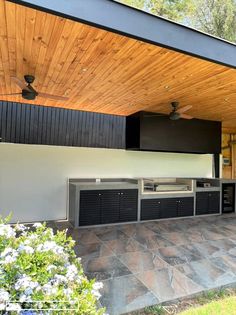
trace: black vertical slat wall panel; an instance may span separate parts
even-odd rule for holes
[[[104,148],[110,148],[125,149],[125,117],[120,116],[81,111],[72,110],[61,108],[42,106],[0,101],[0,137],[2,142],[6,142],[30,144],[56,145],[67,146],[99,147]]]

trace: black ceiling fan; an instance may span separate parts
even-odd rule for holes
[[[22,95],[23,98],[27,100],[34,100],[38,97],[48,98],[61,101],[66,101],[70,98],[50,94],[46,93],[42,93],[37,91],[33,88],[31,84],[34,82],[35,78],[33,75],[24,75],[25,82],[14,76],[10,78],[22,89],[21,93],[17,93],[1,94],[2,95]]]
[[[172,102],[171,103],[172,109],[170,113],[168,115],[159,113],[155,113],[148,115],[150,114],[144,115],[147,116],[151,117],[156,116],[167,116],[172,120],[179,120],[180,118],[187,119],[193,119],[193,117],[189,115],[188,115],[184,113],[193,107],[190,105],[185,106],[181,108],[177,108],[179,107],[179,102],[175,101],[174,101]]]

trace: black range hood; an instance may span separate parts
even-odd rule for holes
[[[201,154],[206,153],[217,154],[221,153],[221,122],[217,121],[195,119],[187,120],[188,119],[170,120],[168,115],[158,115],[154,113],[142,111],[126,117],[126,149],[133,150],[153,151],[172,152],[193,153],[197,153]]]

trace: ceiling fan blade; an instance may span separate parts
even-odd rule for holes
[[[62,101],[66,101],[70,99],[68,97],[64,97],[50,94],[46,93],[43,93],[39,92],[38,95],[40,97],[53,99]]]
[[[16,84],[17,85],[23,90],[24,89],[26,89],[30,91],[30,90],[27,86],[25,82],[16,77],[12,76],[11,78],[13,82],[14,81]]]
[[[18,95],[22,95],[22,93],[7,93],[5,94],[0,94],[0,96],[5,96]]]
[[[181,114],[187,111],[192,108],[192,105],[189,105],[185,106],[177,110],[179,114]]]
[[[188,120],[193,119],[193,117],[189,115],[185,114],[181,114],[180,117],[184,119],[190,119]]]

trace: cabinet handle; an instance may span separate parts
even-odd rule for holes
[[[123,193],[120,194],[123,195]]]
[[[120,195],[120,193],[117,194]]]
[[[99,196],[101,196],[101,193],[99,193]]]

